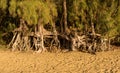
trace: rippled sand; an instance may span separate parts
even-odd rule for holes
[[[120,49],[117,49],[117,50],[105,52],[100,52],[95,55],[87,54],[89,53],[76,52],[58,53],[48,53],[50,52],[39,54],[34,54],[31,52],[16,52],[4,51],[0,51],[0,73],[120,73]]]

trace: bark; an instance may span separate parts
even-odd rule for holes
[[[15,41],[17,34],[17,32],[15,32],[13,37],[11,41],[8,45],[8,48],[12,48],[12,46]]]
[[[20,33],[16,34],[18,35],[14,35],[17,37],[12,39],[15,40],[12,45],[11,48],[12,46],[12,51],[15,51],[17,49],[21,50],[20,45],[20,41],[21,41],[20,37]]]
[[[63,11],[64,9],[63,15],[63,19],[64,27],[63,25],[64,29],[64,32],[67,32],[68,29],[67,24],[67,9],[66,0],[63,0]]]
[[[92,34],[95,35],[95,29],[93,21],[91,24],[92,30]]]
[[[25,20],[20,19],[20,27],[14,30],[13,34],[14,32],[14,34],[13,38],[8,46],[10,48],[12,48],[12,51],[18,50],[21,51],[25,51],[29,50],[30,46],[30,41],[29,37],[27,33],[28,33],[28,29],[24,21]]]
[[[50,49],[50,51],[54,51],[55,52],[59,50],[60,50],[60,41],[58,39],[58,35],[55,25],[55,23],[53,23],[53,33],[52,37],[53,35],[52,39],[53,38],[51,42]]]
[[[73,51],[78,51],[76,50],[83,51],[81,50],[85,49],[86,44],[85,39],[85,35],[81,36],[80,36],[76,34],[75,34],[74,38],[71,39],[72,42],[71,47]]]
[[[44,37],[43,33],[44,33],[43,31],[43,27],[42,20],[39,19],[38,24],[37,26],[36,24],[35,35],[34,42],[35,46],[35,49],[37,53],[40,53],[46,50],[44,46]]]

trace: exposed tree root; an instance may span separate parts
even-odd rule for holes
[[[48,31],[44,29],[43,25],[36,25],[35,31],[34,31],[33,35],[26,34],[28,31],[27,32],[27,27],[25,28],[24,26],[26,25],[21,25],[18,31],[17,29],[14,34],[13,38],[10,43],[9,46],[9,48],[12,48],[12,51],[18,50],[21,51],[25,51],[30,50],[31,47],[36,53],[39,53],[47,51],[53,52],[57,52],[58,50],[61,51],[60,47],[61,49],[63,45],[64,48],[72,49],[70,50],[77,51],[88,52],[94,54],[99,51],[104,51],[108,50],[109,46],[110,47],[108,43],[108,39],[105,39],[100,36],[100,35],[93,33],[95,34],[82,35],[78,35],[77,32],[70,32],[73,34],[58,34],[55,28],[55,26],[53,26],[53,32],[49,32],[48,34]],[[49,42],[49,49],[45,47],[45,42],[46,38],[44,37],[51,38],[51,41],[46,41]],[[31,36],[32,38],[32,39],[30,38]],[[62,37],[57,37],[60,36]],[[32,34],[32,32],[30,33]],[[25,31],[22,31],[23,30]],[[64,40],[61,40],[62,39]]]

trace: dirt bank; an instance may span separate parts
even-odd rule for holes
[[[92,55],[85,53],[77,52],[59,53],[50,53],[34,54],[30,52],[25,53],[23,52],[16,52],[4,51],[0,51],[0,73],[120,73],[120,49],[117,49],[119,50],[105,52],[97,53],[96,55]]]

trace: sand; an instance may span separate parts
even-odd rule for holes
[[[87,54],[89,53],[76,52],[58,53],[49,53],[49,52],[38,54],[31,52],[13,52],[0,50],[0,73],[120,73],[120,49],[117,49],[117,50],[105,52],[100,52],[95,55]]]

